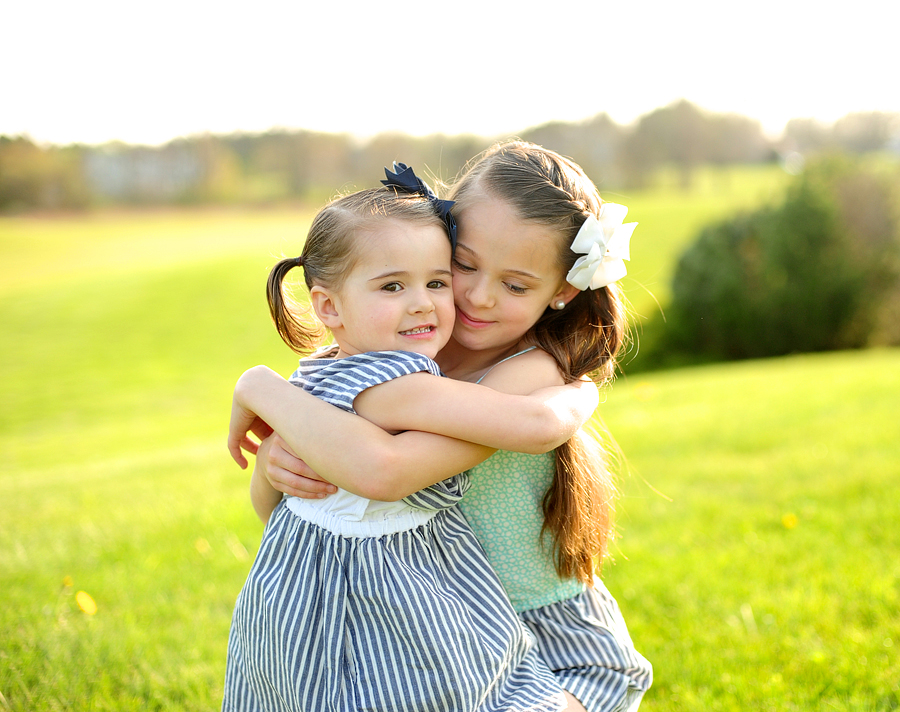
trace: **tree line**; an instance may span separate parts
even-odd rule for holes
[[[134,205],[236,203],[260,204],[293,200],[321,203],[337,191],[372,186],[385,166],[398,159],[420,168],[436,182],[452,180],[469,160],[497,139],[472,135],[414,137],[397,133],[380,134],[363,143],[349,134],[276,129],[262,133],[212,134],[176,139],[158,148],[123,144],[51,146],[38,145],[25,136],[0,136],[0,211],[75,209],[106,205]],[[518,137],[549,147],[576,160],[603,190],[641,187],[662,165],[675,166],[685,187],[698,165],[772,162],[791,152],[806,154],[835,148],[854,153],[889,150],[900,153],[900,115],[874,112],[850,114],[830,125],[806,119],[791,120],[778,140],[766,138],[758,121],[740,115],[712,113],[683,100],[647,113],[629,126],[618,125],[605,113],[581,122],[553,122],[523,130]]]

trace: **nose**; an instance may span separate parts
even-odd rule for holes
[[[433,312],[435,308],[434,302],[428,289],[420,289],[415,291],[413,296],[409,303],[409,312],[415,314],[427,314]]]
[[[476,279],[471,282],[465,294],[469,302],[474,306],[485,308],[493,307],[494,299],[494,295],[487,279]]]

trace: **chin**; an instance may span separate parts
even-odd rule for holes
[[[462,347],[471,351],[478,351],[487,349],[491,347],[491,343],[485,343],[485,339],[469,338],[462,337],[464,338],[456,338],[455,341]]]
[[[429,358],[434,359],[438,351],[438,349],[433,346],[430,345],[419,347],[401,346],[396,347],[395,350],[398,350],[411,352],[426,356]]]

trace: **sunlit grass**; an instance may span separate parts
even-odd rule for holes
[[[621,538],[616,563],[607,569],[606,579],[619,596],[633,635],[656,666],[656,682],[644,706],[650,710],[728,710],[895,709],[900,701],[900,664],[894,648],[900,641],[900,529],[900,437],[896,416],[900,395],[900,352],[894,350],[798,357],[653,374],[619,381],[601,409],[633,472],[623,480],[619,515]]]
[[[259,536],[259,525],[246,515],[244,477],[230,470],[211,443],[209,448],[160,450],[156,457],[104,460],[101,453],[95,466],[59,466],[52,476],[20,470],[18,484],[3,478],[2,533],[0,537],[0,572],[4,603],[0,617],[0,690],[13,710],[95,709],[215,709],[220,704],[225,645],[234,598]],[[78,600],[80,590],[88,592],[97,609],[93,616]],[[194,544],[202,536],[210,547],[201,553]]]
[[[219,208],[202,210],[115,211],[90,213],[83,215],[0,217],[0,247],[3,257],[0,267],[0,293],[11,289],[45,285],[101,276],[105,278],[240,255],[281,256],[299,251],[308,228],[309,214],[290,210],[261,211]]]

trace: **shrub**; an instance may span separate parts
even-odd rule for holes
[[[783,203],[732,219],[704,229],[680,259],[675,272],[667,323],[658,345],[667,352],[712,358],[737,359],[867,346],[875,333],[884,334],[883,311],[895,301],[900,273],[900,234],[898,230],[897,182],[888,172],[874,170],[844,157],[831,157],[809,167],[788,191]]]

